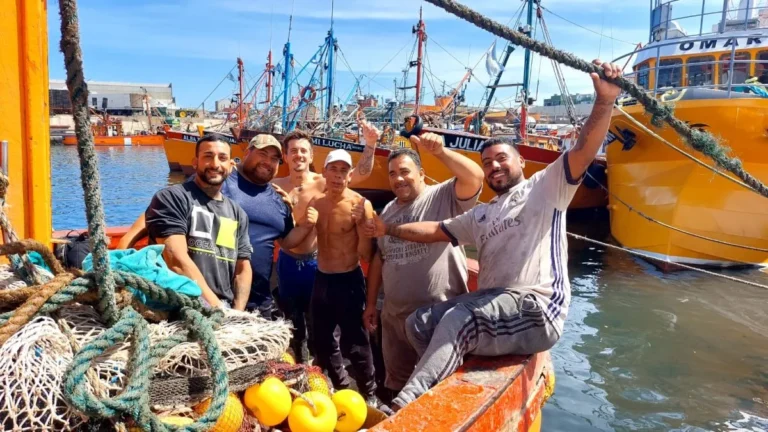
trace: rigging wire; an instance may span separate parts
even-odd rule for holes
[[[609,37],[593,30],[578,24],[563,17],[553,12],[547,8],[543,6],[539,5],[541,9],[562,20],[582,29],[602,37]],[[610,37],[610,39],[617,41],[634,46],[638,43],[629,42],[621,39]]]

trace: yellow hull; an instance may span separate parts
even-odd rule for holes
[[[50,136],[48,86],[49,80],[48,59],[47,14],[46,2],[38,0],[4,2],[0,10],[0,39],[3,47],[0,59],[0,92],[2,99],[0,106],[0,142],[8,141],[7,161],[0,161],[7,167],[10,184],[5,199],[11,205],[4,209],[19,238],[31,238],[46,244],[50,242],[52,230],[51,203],[51,191]]]
[[[618,111],[614,110],[607,147],[608,179],[610,193],[648,216],[682,230],[733,244],[768,249],[768,199],[726,179],[697,164],[641,130]],[[675,231],[652,222],[631,211],[611,195],[609,201],[611,231],[614,238],[624,246],[675,262],[709,266],[758,265],[768,264],[768,253],[720,244]],[[731,155],[740,158],[746,170],[763,182],[768,181],[768,99],[713,99],[707,100],[681,100],[675,104],[675,116],[697,127],[701,127],[717,136],[732,149]],[[713,162],[707,157],[688,148],[671,128],[656,129],[651,127],[660,136],[709,165]],[[650,118],[644,114],[642,105],[623,108],[627,113],[648,127]],[[634,147],[625,151],[620,140],[612,140],[612,134],[624,139],[621,130],[629,131],[636,140]]]

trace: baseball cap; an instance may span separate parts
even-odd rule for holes
[[[346,162],[352,168],[352,160],[350,154],[346,151],[342,149],[337,149],[330,152],[325,160],[324,167],[333,162],[340,161]]]
[[[282,147],[275,137],[271,135],[267,134],[260,134],[251,139],[247,148],[264,149],[271,146],[277,149],[279,155],[282,156]]]

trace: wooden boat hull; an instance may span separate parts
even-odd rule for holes
[[[386,419],[369,430],[394,432],[403,431],[439,432],[450,431],[504,431],[537,432],[541,430],[542,408],[554,391],[555,375],[549,351],[529,356],[469,357],[462,367],[430,391],[399,411],[396,415]],[[107,228],[110,249],[114,249],[122,236],[127,232],[128,227]],[[469,280],[469,289],[474,292],[477,288],[478,262],[468,258]],[[54,233],[53,238],[63,237],[72,231],[59,231]],[[147,244],[145,237],[134,246],[139,249]],[[278,248],[276,244],[274,259],[277,260]],[[363,261],[363,271],[367,273],[367,267]]]
[[[162,146],[165,139],[163,135],[155,134],[157,135],[135,135],[113,136],[94,136],[94,144],[97,146]],[[73,135],[68,135],[63,138],[63,144],[72,146],[77,145],[77,138]]]
[[[702,167],[644,132],[615,109],[607,141],[608,183],[610,192],[634,208],[634,213],[612,196],[609,200],[611,232],[614,238],[625,247],[671,261],[694,265],[726,267],[748,264],[768,265],[768,254],[704,240],[663,227],[640,216],[638,212],[683,230],[730,243],[768,249],[768,200]],[[732,148],[731,155],[740,158],[746,170],[763,182],[768,182],[768,152],[764,151],[768,143],[768,99],[713,99],[707,100],[681,100],[675,103],[675,116],[721,137],[723,144]],[[689,149],[670,127],[652,130],[671,143],[709,165],[713,162],[702,154]],[[626,112],[648,127],[649,121],[640,105],[623,108]],[[636,143],[629,149],[624,149],[628,137]]]
[[[388,171],[388,156],[393,149],[409,143],[401,137],[395,146],[377,147],[372,175],[355,189],[373,202],[375,206],[381,207],[394,197],[389,186]],[[194,144],[200,135],[171,131],[166,132],[165,149],[170,171],[181,171],[188,175],[193,173]],[[364,149],[363,145],[345,140],[320,137],[313,137],[314,168],[321,167],[328,153],[335,149],[344,149],[350,153],[354,164],[358,162]],[[479,147],[487,137],[455,131],[435,130],[445,136],[446,146],[468,157],[480,165]],[[544,168],[560,156],[561,152],[548,148],[523,145],[519,146],[522,155],[526,161],[524,172],[527,178]],[[578,190],[569,208],[574,209],[585,209],[603,207],[608,204],[606,192],[590,182],[585,182]],[[432,155],[426,153],[421,154],[422,164],[428,177],[427,184],[433,184],[443,182],[451,177],[449,170]],[[255,131],[243,130],[238,133],[239,140],[231,137],[232,157],[238,160],[243,157],[249,139],[256,135]],[[487,202],[494,197],[494,193],[485,184],[479,200]],[[594,168],[598,171],[605,168],[605,161],[599,160],[594,163]],[[278,173],[279,177],[287,175],[287,166],[282,164]],[[283,136],[275,135],[279,139]]]

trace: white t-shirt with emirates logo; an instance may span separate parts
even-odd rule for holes
[[[548,166],[487,204],[482,204],[459,216],[441,223],[441,227],[455,245],[473,245],[477,248],[479,265],[478,289],[484,289],[505,287],[523,293],[530,292],[535,294],[547,317],[559,333],[561,333],[570,302],[571,295],[567,267],[567,246],[565,212],[582,179],[571,179],[566,163],[568,155],[567,151]]]

